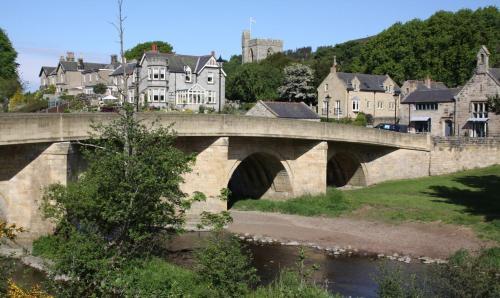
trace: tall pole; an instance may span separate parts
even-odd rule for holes
[[[218,96],[219,98],[218,105],[219,109],[218,107],[218,113],[221,113],[221,70],[222,66],[220,62],[219,64],[219,92]]]

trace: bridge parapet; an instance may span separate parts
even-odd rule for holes
[[[163,125],[174,123],[173,127],[179,136],[238,136],[299,139],[325,141],[332,141],[365,144],[426,151],[431,151],[431,139],[426,135],[406,134],[348,125],[285,119],[267,118],[231,115],[194,115],[163,113],[139,113],[139,117],[147,122],[157,120]],[[91,122],[107,122],[116,118],[117,114],[105,113],[62,113],[60,114],[8,114],[0,115],[0,145],[66,141],[85,139],[89,137]]]

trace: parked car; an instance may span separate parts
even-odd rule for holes
[[[407,125],[403,125],[386,123],[381,123],[377,125],[373,128],[388,130],[397,132],[406,133],[408,132],[408,128]]]

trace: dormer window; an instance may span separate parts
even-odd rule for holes
[[[187,82],[191,82],[192,80],[192,71],[190,67],[189,66],[185,66],[185,81]]]

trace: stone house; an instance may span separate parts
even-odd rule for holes
[[[69,95],[76,95],[84,92],[83,78],[82,73],[91,70],[107,69],[108,64],[84,62],[81,58],[75,61],[74,53],[68,51],[66,58],[62,57],[61,58],[57,66],[49,76],[46,75],[45,67],[42,67],[40,74],[41,86],[56,85],[56,94],[59,95],[65,93]],[[49,80],[47,85],[47,79]]]
[[[213,52],[211,55],[195,56],[170,53],[161,53],[157,49],[154,44],[152,50],[144,53],[135,70],[138,74],[139,82],[139,102],[146,103],[150,106],[161,108],[172,108],[189,109],[197,112],[201,106],[218,110],[224,106],[225,102],[225,79],[226,75],[217,61]]]
[[[258,62],[262,60],[275,53],[283,52],[283,41],[275,39],[258,39],[256,38],[252,39],[250,31],[246,30],[242,34],[242,63],[247,63]]]
[[[273,118],[284,118],[300,120],[315,121],[320,121],[320,117],[313,111],[303,102],[287,102],[267,101],[263,101],[259,100],[246,114],[248,116],[268,117]]]
[[[448,89],[441,86],[434,86],[427,84],[420,88],[416,88],[404,97],[401,102],[400,111],[400,124],[408,125],[409,132],[416,133],[429,133],[435,136],[449,136],[453,135],[454,126],[455,96],[459,91],[459,88]]]
[[[56,79],[56,72],[55,74],[56,67],[44,66],[43,65],[39,73],[40,83],[40,89],[44,89],[50,86],[50,85],[54,85],[55,87]]]
[[[337,66],[335,60],[331,71],[317,88],[318,96],[318,105],[321,117],[339,118],[355,118],[359,112],[372,115],[375,124],[383,122],[396,122],[398,117],[399,104],[400,100],[400,87],[387,75],[375,75],[356,73],[351,73],[337,72]]]
[[[402,99],[408,95],[410,93],[417,90],[442,89],[447,89],[448,87],[442,82],[433,81],[430,77],[428,77],[424,80],[406,80],[401,87],[401,97]]]
[[[139,70],[137,61],[128,62],[125,67],[127,76],[124,76],[124,70],[121,64],[109,75],[108,88],[109,94],[115,96],[121,102],[123,102],[126,93],[123,91],[125,80],[127,78],[128,99],[130,103],[133,103],[135,97],[137,85],[137,75]]]
[[[487,103],[488,97],[493,96],[500,95],[500,68],[489,68],[489,57],[490,53],[486,47],[482,46],[477,54],[477,64],[476,69],[473,75],[456,96],[456,122],[455,133],[459,136],[477,137],[496,136],[500,136],[500,116],[488,111]]]

